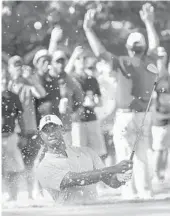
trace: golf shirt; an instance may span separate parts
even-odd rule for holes
[[[58,203],[67,204],[67,203],[80,204],[95,200],[97,195],[96,184],[93,184],[85,186],[78,186],[67,188],[63,190],[60,189],[60,185],[63,179],[68,172],[72,172],[79,173],[87,171],[91,171],[97,169],[104,168],[104,165],[101,160],[95,152],[91,149],[87,147],[80,148],[78,147],[67,147],[66,152],[68,157],[59,157],[55,154],[50,153],[46,153],[44,158],[41,162],[37,168],[36,174],[37,178],[42,186],[44,188],[50,193],[54,200]]]
[[[125,109],[129,109],[134,110],[138,112],[143,112],[146,110],[152,90],[155,81],[156,75],[148,70],[147,66],[152,63],[156,64],[157,57],[156,53],[152,52],[151,52],[147,55],[146,55],[141,59],[134,57],[124,56],[117,58],[118,57],[113,57],[113,70],[119,72],[117,73],[116,74],[117,83],[116,96],[116,103],[118,108]]]

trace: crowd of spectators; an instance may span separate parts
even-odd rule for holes
[[[122,197],[129,197],[137,193],[142,197],[148,197],[153,195],[151,182],[153,177],[159,180],[165,180],[170,138],[170,63],[165,48],[161,47],[154,25],[154,8],[149,4],[144,4],[140,12],[140,16],[146,27],[148,38],[148,47],[145,38],[140,32],[134,32],[129,35],[126,45],[128,56],[118,57],[107,51],[94,32],[93,27],[95,16],[95,10],[89,10],[86,14],[84,20],[84,30],[92,51],[88,50],[82,46],[77,46],[70,55],[58,47],[63,34],[62,27],[57,26],[52,29],[49,47],[39,50],[33,58],[33,67],[26,65],[21,57],[17,55],[10,57],[7,67],[3,61],[1,82],[2,98],[2,169],[4,182],[9,196],[8,200],[16,200],[18,192],[17,185],[20,176],[26,177],[29,199],[33,198],[34,187],[37,186],[39,192],[44,193],[40,185],[35,185],[34,168],[36,162],[41,160],[46,149],[38,133],[38,126],[41,118],[48,114],[55,114],[63,121],[65,132],[64,137],[66,145],[75,147],[90,146],[100,157],[107,166],[111,165],[129,157],[151,96],[153,99],[143,127],[143,134],[136,149],[134,160],[134,173],[131,184],[122,188]],[[154,64],[157,68],[157,72],[149,71],[148,66]],[[150,164],[149,152],[153,151],[154,163]],[[157,75],[159,77],[154,94],[152,90]]]

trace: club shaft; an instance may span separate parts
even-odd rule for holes
[[[133,159],[135,152],[136,147],[141,137],[142,132],[142,128],[143,128],[147,113],[148,113],[151,103],[152,99],[153,91],[154,93],[157,83],[157,77],[153,87],[151,94],[146,110],[143,118],[142,121],[141,125],[137,133],[136,139],[133,146],[131,155],[130,156],[130,160],[134,160]]]

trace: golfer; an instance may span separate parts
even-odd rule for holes
[[[40,121],[39,129],[41,137],[47,149],[44,157],[37,167],[36,170],[36,176],[43,188],[47,190],[55,201],[64,204],[69,203],[82,203],[86,203],[90,201],[94,201],[97,195],[96,187],[96,183],[102,181],[106,184],[112,188],[117,188],[124,184],[132,177],[129,173],[132,168],[132,161],[128,160],[125,160],[114,166],[109,167],[105,167],[100,158],[93,150],[87,147],[71,147],[73,146],[66,147],[63,137],[64,132],[63,125],[61,121],[57,116],[53,115],[45,115]],[[117,179],[117,174],[121,175],[121,181]]]

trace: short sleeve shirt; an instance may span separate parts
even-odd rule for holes
[[[105,167],[101,160],[94,151],[89,148],[85,148],[67,147],[66,152],[68,156],[67,158],[58,158],[55,154],[47,153],[37,168],[36,175],[43,188],[47,189],[52,196],[55,201],[59,203],[83,203],[88,202],[91,200],[95,200],[97,195],[96,189],[96,185],[94,184],[86,186],[71,187],[67,189],[61,190],[60,185],[65,175],[69,172],[76,172],[78,173],[87,171],[91,171],[95,169],[99,169]]]
[[[15,94],[9,91],[6,91],[6,94],[2,95],[2,133],[13,133],[15,126],[15,120],[19,117],[17,116],[23,112],[23,109],[20,101],[18,96]]]
[[[153,63],[155,64],[157,57],[155,53],[154,52],[145,56],[141,59],[135,57],[123,56],[118,58],[114,57],[113,60],[113,69],[121,73],[117,73],[117,89],[116,96],[117,106],[120,108],[131,108],[131,109],[139,112],[145,110],[149,101],[153,86],[155,81],[156,75],[148,70],[147,67],[149,64]]]
[[[96,96],[101,97],[101,93],[100,89],[99,84],[96,78],[92,76],[77,76],[76,74],[76,78],[81,85],[82,89],[84,93],[84,99],[87,95],[91,95],[92,97]],[[85,121],[93,121],[97,119],[94,109],[95,108],[87,107],[89,106],[84,106],[84,114],[81,119],[81,121],[87,122]]]

